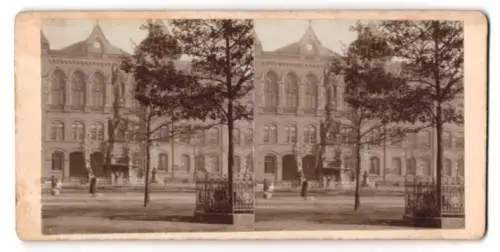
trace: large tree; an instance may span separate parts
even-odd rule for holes
[[[360,198],[359,194],[361,174],[361,152],[366,145],[379,145],[390,139],[403,137],[407,132],[416,132],[415,128],[404,123],[412,122],[414,118],[405,111],[408,98],[405,81],[391,70],[391,65],[393,61],[392,50],[384,37],[379,35],[373,27],[359,23],[352,28],[357,32],[357,38],[349,45],[343,58],[333,60],[331,70],[333,74],[343,76],[345,87],[343,97],[347,106],[339,113],[341,120],[337,121],[340,125],[329,130],[334,134],[345,134],[344,139],[341,144],[346,144],[352,147],[355,158],[354,162],[355,168],[355,196],[354,211],[360,207]]]
[[[135,140],[141,141],[145,154],[145,183],[144,206],[149,205],[149,179],[152,142],[167,140],[173,141],[175,136],[172,132],[176,131],[180,134],[191,134],[195,129],[188,119],[204,119],[207,114],[197,109],[196,104],[202,102],[203,98],[197,80],[192,77],[187,69],[177,69],[175,62],[181,55],[181,48],[178,42],[168,31],[162,21],[148,20],[141,28],[147,30],[147,37],[135,47],[133,55],[123,59],[121,67],[124,71],[132,76],[135,85],[134,96],[139,105],[133,118],[129,119],[136,126],[133,133]],[[171,134],[161,134],[166,127]]]
[[[437,141],[436,155],[437,197],[437,206],[441,206],[441,181],[443,152],[442,147],[442,138],[443,126],[448,123],[463,123],[463,114],[456,100],[463,99],[463,62],[464,58],[463,35],[463,23],[459,21],[436,21],[384,21],[378,26],[391,47],[395,56],[402,60],[403,75],[408,83],[408,90],[413,96],[415,103],[408,112],[418,115],[417,119],[423,123],[430,123],[435,129]]]
[[[232,185],[233,177],[233,160],[234,150],[233,135],[234,121],[239,120],[252,120],[252,111],[242,100],[253,88],[252,80],[254,73],[254,50],[253,21],[241,19],[222,19],[218,20],[208,19],[199,19],[197,20],[173,20],[173,31],[183,48],[183,52],[192,59],[193,74],[197,80],[203,83],[206,97],[204,106],[210,110],[211,117],[218,120],[227,126],[228,142],[228,167],[229,189],[231,201],[233,193]]]

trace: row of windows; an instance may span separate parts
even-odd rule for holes
[[[420,132],[415,134],[409,134],[404,141],[401,139],[392,139],[389,144],[396,147],[402,147],[404,142],[406,142],[405,145],[410,148],[430,148],[432,140],[431,134],[428,130],[424,130]],[[349,136],[349,132],[338,124],[333,130],[328,133],[327,136],[329,143],[348,144],[355,136]],[[452,133],[448,131],[444,131],[442,134],[442,146],[446,149],[453,147],[453,137]],[[463,136],[456,136],[454,141],[455,145],[455,148],[463,148],[464,146]],[[375,130],[371,135],[367,136],[366,141],[370,142],[371,139],[374,145],[378,145],[375,140],[377,132]]]
[[[80,121],[74,121],[71,126],[71,134],[70,138],[65,137],[65,126],[63,122],[59,121],[53,121],[50,126],[50,130],[49,139],[56,141],[72,140],[77,141],[83,141],[85,137],[85,124]],[[219,129],[213,128],[208,130],[208,140],[205,131],[200,131],[196,134],[196,138],[193,144],[219,144]],[[250,127],[242,133],[237,127],[233,133],[233,140],[235,144],[251,144],[253,140],[253,131]],[[91,125],[90,130],[90,140],[104,140],[104,124],[98,122]],[[166,126],[162,126],[159,130],[158,138],[168,140],[169,138],[169,131]],[[117,131],[116,137],[118,140],[123,139],[128,139],[129,135],[127,129],[122,128]],[[185,135],[180,137],[180,141],[188,144],[192,142],[189,136]],[[133,132],[137,132],[140,130],[136,127]],[[137,134],[134,134],[133,139],[137,139]]]
[[[418,174],[417,164],[417,160],[413,157],[406,160],[406,175],[416,175],[433,176],[432,172],[430,160],[425,158],[420,160],[421,170],[422,174]],[[272,154],[267,154],[264,158],[264,173],[275,173],[277,169],[277,159],[276,155]],[[402,158],[398,157],[393,157],[391,165],[390,174],[399,175],[403,175],[402,164]],[[370,160],[368,172],[373,175],[381,175],[380,160],[378,157],[371,157]],[[452,176],[453,165],[451,159],[445,158],[443,161],[443,176]],[[456,174],[462,176],[464,175],[464,168],[463,159],[459,159],[456,164]],[[349,157],[345,157],[343,161],[345,169],[354,169],[354,159]]]
[[[87,105],[87,92],[85,75],[81,71],[77,71],[72,74],[68,85],[66,82],[67,78],[63,71],[59,69],[53,72],[50,85],[50,103],[54,106],[61,106],[67,104],[68,97],[67,96],[66,90],[69,86],[70,90],[71,105],[78,107],[82,107]],[[105,86],[106,80],[103,74],[99,72],[92,75],[91,84],[91,101],[90,105],[96,108],[103,108],[105,103],[105,93],[106,95]]]
[[[56,141],[63,141],[67,139],[65,135],[65,126],[63,122],[59,121],[53,121],[50,126],[50,130],[49,139]],[[71,135],[69,139],[76,141],[83,141],[85,138],[85,126],[83,122],[78,121],[74,121],[71,126]],[[96,122],[90,126],[89,137],[91,138],[88,140],[100,141],[104,141],[104,123]]]
[[[299,89],[299,77],[294,73],[288,73],[284,79],[284,109],[295,110],[299,107],[299,96],[302,95]],[[271,71],[266,74],[264,78],[264,85],[265,97],[264,106],[269,110],[275,110],[278,106],[280,102],[278,75],[274,72]],[[318,87],[319,81],[317,77],[311,74],[306,77],[304,85],[305,85],[305,91],[303,94],[303,98],[304,102],[303,107],[307,109],[315,109],[318,105]],[[337,96],[337,89],[335,85],[332,85],[330,92],[333,101],[335,101]]]
[[[207,171],[217,173],[221,171],[219,156],[214,154],[205,156],[200,154],[194,157],[194,169],[197,171]],[[233,171],[237,173],[241,171],[243,167],[252,171],[253,159],[251,155],[247,155],[244,159],[237,155],[235,155],[233,159]],[[158,157],[158,163],[155,169],[162,171],[171,171],[171,167],[169,167],[169,157],[167,153],[160,153]],[[183,154],[181,157],[181,165],[180,169],[173,168],[176,170],[181,170],[187,172],[191,172],[191,162],[189,154]],[[133,165],[137,168],[141,168],[142,159],[139,153],[133,153],[132,156],[132,161]]]
[[[277,128],[275,124],[269,124],[264,126],[263,131],[263,142],[266,143],[274,144],[278,143],[278,132]],[[304,143],[310,143],[312,144],[317,143],[317,130],[315,126],[311,125],[304,128],[303,133],[304,138],[303,139]],[[297,143],[297,126],[293,124],[284,126],[285,139],[285,143]]]
[[[202,170],[219,173],[221,169],[218,155],[197,155],[195,158],[195,170]],[[242,168],[253,170],[253,164],[252,155],[247,155],[244,159],[237,155],[235,155],[233,161],[233,171],[237,173],[242,171]],[[52,170],[64,170],[64,153],[60,151],[56,151],[52,153],[51,162],[51,166]],[[169,159],[167,153],[160,153],[158,157],[158,162],[154,168],[160,171],[171,171],[171,167],[169,167]],[[174,167],[174,169],[180,171],[191,172],[191,162],[189,154],[183,154],[181,157],[181,167]],[[140,154],[136,152],[132,154],[132,165],[136,168],[142,168],[142,159]]]
[[[421,158],[419,162],[421,170],[417,168],[417,160],[413,157],[406,159],[406,175],[420,175],[429,176],[433,175],[431,164],[431,160],[428,158]],[[390,174],[399,175],[403,175],[402,158],[398,157],[393,157],[391,161],[391,165],[389,171]],[[380,159],[374,156],[370,158],[368,173],[375,175],[381,175],[381,170]],[[452,176],[453,164],[452,160],[448,158],[443,158],[443,176]],[[345,167],[349,169],[354,169],[354,161],[349,157],[344,158]],[[457,173],[463,176],[463,159],[459,159],[456,164]],[[422,174],[417,174],[419,170]]]

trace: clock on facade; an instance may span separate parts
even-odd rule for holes
[[[309,42],[308,44],[306,44],[305,48],[308,52],[312,51],[313,47]]]
[[[97,41],[92,44],[94,48],[99,48],[97,49],[101,48],[101,43],[98,41]]]

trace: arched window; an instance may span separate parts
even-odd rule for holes
[[[418,140],[417,135],[416,133],[410,133],[409,135],[408,133],[407,139],[408,143],[408,147],[413,149],[417,148],[418,144]]]
[[[392,173],[396,175],[402,175],[402,163],[401,158],[397,157],[393,157],[392,160]]]
[[[187,133],[183,133],[185,134],[181,134],[180,137],[180,142],[186,144],[190,144],[191,140],[191,135]]]
[[[74,73],[73,74],[71,79],[72,101],[72,105],[76,107],[82,107],[85,105],[86,87],[85,81],[85,77],[83,73],[79,71],[78,71]]]
[[[169,136],[169,130],[167,126],[166,125],[162,125],[159,130],[159,136],[161,141],[167,141]]]
[[[447,149],[452,147],[452,134],[450,132],[446,131],[444,131],[442,135],[443,147]]]
[[[219,157],[215,154],[213,154],[208,157],[208,171],[214,173],[218,173],[220,172],[219,161]]]
[[[370,160],[370,171],[369,169],[370,174],[380,175],[380,159],[377,157],[371,157]]]
[[[72,123],[72,140],[77,141],[83,141],[85,137],[85,130],[84,125],[83,123],[79,121],[76,121]]]
[[[464,147],[464,137],[462,136],[458,136],[460,137],[456,137],[455,142],[455,148],[458,148],[463,149]]]
[[[196,140],[197,144],[201,145],[205,145],[206,143],[206,135],[204,130],[199,130],[198,132],[197,130],[196,136]]]
[[[139,153],[136,152],[132,154],[132,164],[134,168],[142,169],[142,161],[141,157]]]
[[[234,128],[233,131],[233,143],[238,145],[241,144],[241,137],[240,130],[238,128]]]
[[[429,158],[425,157],[421,159],[421,163],[422,171],[423,175],[427,176],[431,176],[432,174],[432,172]]]
[[[274,174],[276,172],[277,164],[277,159],[275,155],[271,154],[267,154],[264,159],[265,169],[265,173],[270,173]]]
[[[305,107],[309,109],[315,109],[317,106],[317,82],[318,84],[317,78],[313,75],[309,75],[306,79],[306,88],[305,99],[306,97],[305,103]]]
[[[286,108],[293,110],[297,108],[298,106],[298,89],[297,76],[293,74],[291,73],[286,76],[285,81],[285,89],[286,99],[285,104]]]
[[[297,141],[297,129],[295,125],[288,125],[286,126],[285,127],[286,143],[296,143]]]
[[[233,172],[236,173],[240,173],[241,169],[241,160],[239,156],[235,155],[234,154],[233,161]]]
[[[312,125],[308,126],[304,129],[304,141],[305,143],[309,143],[313,144],[317,142],[317,134],[316,127]]]
[[[218,145],[219,143],[219,129],[217,128],[211,128],[208,133],[209,135],[208,143],[211,145]]]
[[[245,138],[245,143],[248,144],[252,144],[253,142],[253,130],[252,128],[248,128],[246,129]]]
[[[64,155],[62,152],[58,151],[52,153],[52,170],[63,170],[64,166]]]
[[[158,170],[164,171],[168,171],[169,170],[168,155],[169,154],[164,153],[160,153],[158,159]]]
[[[90,136],[91,140],[96,141],[103,141],[104,139],[104,127],[102,123],[97,122],[92,125],[90,131]]]
[[[408,158],[406,164],[406,174],[409,175],[416,175],[416,161],[414,157],[410,157],[412,158]]]
[[[202,155],[200,154],[195,156],[195,171],[206,171],[205,168],[205,157]]]
[[[253,170],[253,158],[252,154],[250,154],[246,156],[246,166],[245,168],[247,172],[252,172]]]
[[[276,74],[272,72],[270,72],[266,74],[265,79],[265,107],[270,110],[276,110],[278,103],[279,93],[278,78]]]
[[[452,162],[449,158],[445,158],[443,161],[443,165],[444,169],[443,174],[444,176],[451,177],[452,175]]]
[[[51,80],[51,84],[50,88],[51,92],[51,105],[56,106],[63,106],[65,102],[66,78],[65,73],[60,70],[56,70],[53,74]]]
[[[353,170],[354,168],[354,161],[352,157],[348,156],[347,156],[343,158],[344,168],[346,169]]]
[[[330,105],[333,110],[336,110],[337,106],[337,85],[333,84],[331,86],[330,101]]]
[[[419,134],[419,143],[421,148],[430,148],[431,144],[431,137],[430,132],[425,130],[426,131],[421,131]]]
[[[463,157],[462,157],[458,159],[457,164],[457,176],[462,177],[464,177],[464,172],[465,174],[464,167],[464,161]]]
[[[264,143],[276,143],[277,141],[277,129],[275,125],[274,124],[264,125]]]
[[[96,72],[98,73],[95,73],[92,79],[93,84],[92,87],[92,97],[93,107],[96,108],[100,109],[104,108],[105,100],[105,78],[102,73]]]
[[[56,121],[52,122],[50,130],[50,140],[61,141],[65,140],[64,139],[64,126],[63,122],[59,121]]]
[[[182,157],[181,162],[183,171],[187,172],[188,173],[189,173],[191,169],[190,164],[190,159],[189,155],[185,154],[183,154]]]

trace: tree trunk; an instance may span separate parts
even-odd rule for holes
[[[360,124],[361,126],[360,122],[356,127],[356,134],[355,151],[356,159],[355,168],[356,172],[355,173],[356,177],[355,182],[355,196],[354,211],[358,210],[360,206],[360,192],[359,194],[360,189],[360,185],[361,165],[361,129]]]
[[[233,152],[234,154],[233,145],[233,108],[232,79],[231,64],[230,39],[229,37],[231,33],[232,27],[231,20],[227,20],[225,23],[226,37],[225,35],[226,63],[226,67],[225,71],[226,77],[226,83],[228,94],[228,111],[227,116],[228,138],[228,186],[229,196],[231,207],[233,204],[233,198],[234,194],[233,189]]]
[[[433,26],[434,24],[434,74],[436,93],[437,100],[436,105],[436,114],[435,123],[437,139],[436,172],[436,196],[437,198],[436,203],[437,213],[438,217],[441,217],[441,202],[442,196],[441,190],[442,156],[442,129],[443,125],[441,115],[442,111],[441,104],[441,93],[440,72],[439,72],[441,60],[440,59],[439,46],[440,26],[439,21],[434,21]]]
[[[441,193],[442,183],[441,177],[442,171],[442,132],[441,111],[441,107],[439,103],[438,103],[437,107],[436,130],[437,146],[436,165],[436,195],[437,199],[436,203],[437,211],[438,216],[441,216],[441,207],[442,191]]]
[[[172,127],[170,134],[171,132],[170,138],[171,156],[171,173],[173,179],[175,176],[175,162],[174,158],[175,156],[174,149],[175,151],[174,134],[174,124],[172,121],[171,129]]]
[[[360,197],[359,193],[360,189],[360,177],[361,171],[360,173],[361,168],[361,164],[360,149],[359,143],[360,142],[356,143],[355,152],[356,157],[355,175],[356,176],[355,183],[355,195],[354,210],[356,211],[359,209],[360,205]]]
[[[149,113],[147,114],[146,125],[146,137],[145,141],[146,161],[146,171],[145,178],[144,199],[144,207],[148,206],[150,202],[149,187],[149,183],[150,163],[150,147],[151,143],[150,138],[150,123],[151,119],[149,117]]]

